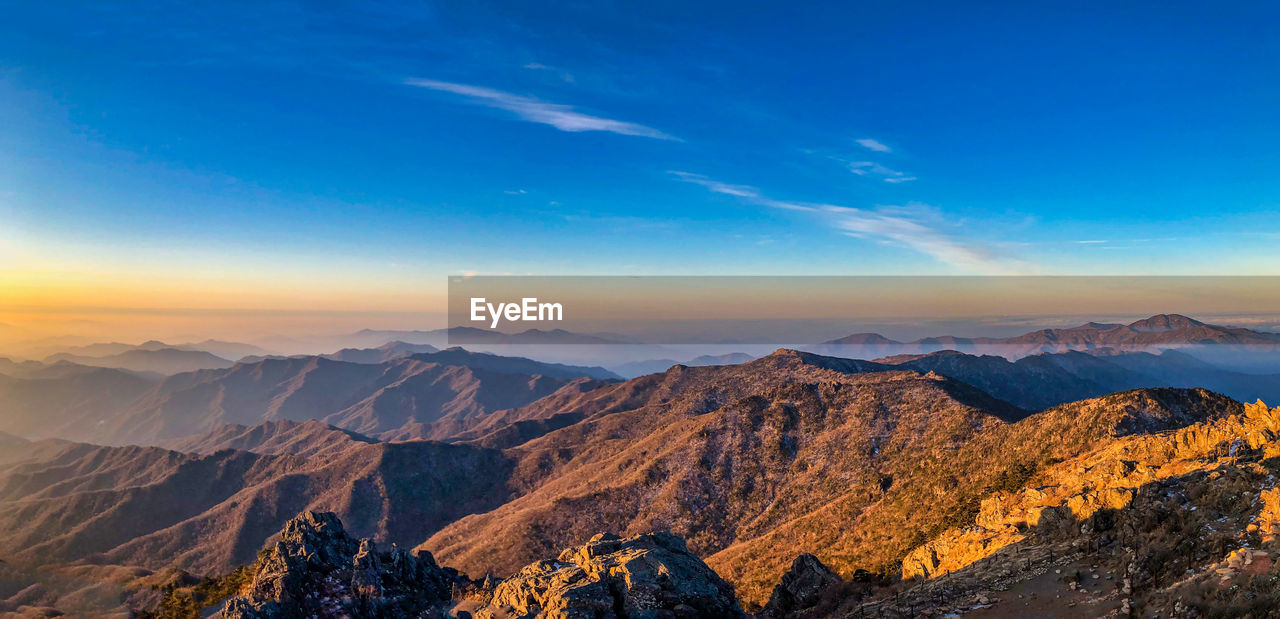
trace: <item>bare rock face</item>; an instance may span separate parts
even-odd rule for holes
[[[262,555],[252,579],[239,596],[229,599],[220,614],[225,618],[258,618],[328,616],[372,617],[413,615],[446,605],[451,598],[453,584],[458,578],[456,571],[439,568],[430,553],[422,552],[411,555],[399,549],[380,553],[368,539],[357,541],[346,534],[339,519],[332,513],[307,511],[288,522],[275,546]]]
[[[806,553],[799,556],[794,560],[790,569],[774,589],[769,600],[760,615],[764,617],[782,617],[817,605],[828,588],[838,585],[844,581],[814,555]]]
[[[438,567],[430,553],[380,552],[369,539],[356,540],[347,535],[333,513],[304,512],[287,524],[278,542],[260,556],[251,580],[223,608],[219,616],[227,619],[317,617],[391,617],[438,616],[454,607],[455,592],[469,605],[478,603],[477,618],[526,617],[566,618],[593,617],[647,618],[743,617],[731,586],[688,550],[683,539],[668,533],[651,533],[624,539],[608,534],[597,535],[584,546],[567,549],[556,559],[536,562],[503,582],[486,579],[481,587],[448,568]]]
[[[1276,457],[1275,446],[1280,437],[1280,408],[1271,409],[1261,402],[1242,406],[1242,413],[1207,420],[1160,433],[1123,436],[1094,451],[1050,467],[1041,474],[1040,486],[1023,488],[1014,493],[998,493],[983,500],[973,525],[950,529],[907,554],[902,561],[903,578],[922,577],[931,578],[956,571],[1027,539],[1031,530],[1088,534],[1086,521],[1096,513],[1129,508],[1144,486],[1187,479],[1193,473],[1204,473],[1247,452],[1269,458]],[[1271,524],[1274,517],[1268,506],[1280,501],[1275,495],[1259,495],[1263,508],[1255,527],[1266,543],[1273,542],[1280,526]]]
[[[723,580],[700,559],[689,551],[681,538],[668,533],[651,533],[623,539],[611,534],[598,534],[582,547],[565,549],[556,560],[544,560],[528,565],[517,574],[497,585],[487,606],[476,613],[480,619],[505,616],[559,619],[594,617],[648,618],[671,617],[743,617],[731,585]]]

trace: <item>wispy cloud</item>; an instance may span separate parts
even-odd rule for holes
[[[863,176],[870,175],[880,176],[885,182],[894,183],[899,183],[917,180],[916,176],[910,176],[903,172],[889,168],[876,162],[870,161],[855,161],[848,164],[851,172],[857,175]]]
[[[723,183],[699,174],[671,170],[672,175],[683,181],[700,185],[713,192],[738,197],[752,204],[811,213],[819,217],[828,225],[852,237],[868,239],[908,248],[929,256],[943,263],[986,274],[1009,274],[1025,271],[1020,262],[1002,257],[992,248],[949,231],[953,227],[936,208],[915,202],[904,206],[878,206],[873,209],[863,209],[834,205],[777,200],[766,196],[755,187]]]
[[[865,148],[873,151],[885,153],[892,152],[892,148],[874,139],[868,138],[861,139],[857,139],[856,143]]]
[[[733,185],[716,181],[702,175],[680,171],[669,171],[669,173],[684,181],[704,186],[712,192],[745,198],[760,199],[761,195],[756,188],[744,185]]]
[[[879,206],[872,210],[827,205],[822,208],[832,226],[855,238],[867,238],[909,248],[932,257],[940,262],[986,274],[1011,274],[1023,271],[1022,265],[1016,261],[1003,258],[991,248],[971,240],[963,239],[946,230],[950,225],[936,208],[921,203],[910,203],[904,206]]]
[[[504,193],[510,195],[524,195],[528,193],[526,189],[517,189],[515,190],[505,190]]]
[[[566,132],[602,131],[620,134],[667,140],[678,139],[657,129],[638,124],[595,116],[576,111],[572,106],[541,101],[533,98],[484,87],[418,78],[405,79],[404,84],[458,95],[467,99],[470,103],[509,111],[526,121],[549,125]]]
[[[553,73],[563,81],[567,83],[575,83],[575,78],[570,72],[566,71],[540,63],[533,62],[523,65],[523,68],[535,71],[544,71]]]

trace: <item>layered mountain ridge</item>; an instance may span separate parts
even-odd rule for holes
[[[1006,338],[939,336],[922,338],[909,342],[896,341],[874,333],[858,333],[821,343],[813,350],[827,354],[838,355],[853,351],[856,356],[883,356],[901,354],[916,354],[947,350],[991,353],[1011,358],[1049,352],[1082,351],[1147,351],[1155,349],[1203,346],[1243,347],[1274,352],[1280,349],[1280,334],[1256,331],[1244,328],[1212,325],[1178,314],[1161,314],[1127,324],[1117,324],[1090,322],[1076,327],[1056,329],[1044,329]]]
[[[253,425],[270,420],[318,420],[360,433],[391,438],[443,438],[464,431],[493,411],[521,406],[562,389],[578,392],[603,383],[591,375],[610,377],[608,371],[454,350],[424,353],[376,364],[335,361],[322,357],[270,359],[219,369],[177,374],[156,382],[117,370],[103,369],[50,379],[19,379],[0,376],[0,391],[9,396],[0,402],[0,430],[32,437],[55,437],[106,444],[140,443],[160,444],[230,424]]]
[[[155,380],[102,368],[39,379],[3,378],[0,388],[31,404],[31,421],[48,402],[76,413],[77,423],[105,433],[149,434],[164,447],[114,446],[0,436],[0,587],[25,587],[0,598],[0,607],[85,607],[51,585],[32,591],[34,574],[80,574],[110,587],[117,604],[154,613],[174,591],[219,591],[245,599],[226,606],[232,612],[260,612],[273,598],[255,585],[301,567],[263,557],[299,513],[331,511],[353,538],[340,557],[305,563],[349,585],[356,616],[372,616],[360,598],[396,604],[425,595],[439,608],[489,616],[532,616],[550,607],[569,609],[632,603],[603,574],[628,565],[621,557],[651,551],[677,577],[669,585],[727,582],[733,604],[771,616],[912,615],[996,607],[1034,614],[1053,608],[1038,591],[1056,591],[1103,614],[1124,608],[1165,615],[1219,580],[1272,600],[1252,584],[1280,535],[1273,478],[1280,473],[1280,413],[1261,404],[1245,406],[1215,391],[1268,389],[1272,376],[1224,371],[1182,352],[1094,354],[1072,351],[1009,359],[949,351],[858,360],[785,349],[741,364],[673,367],[626,381],[600,380],[563,366],[450,350],[368,364],[319,357],[271,359]],[[118,418],[100,398],[61,394],[63,381],[102,381],[130,381],[141,393]],[[457,569],[449,599],[420,591],[423,581],[393,544]],[[1052,570],[1084,570],[1111,576],[1115,585],[1060,578]],[[1165,333],[1189,326],[1171,317],[1132,327],[1137,333]],[[1249,603],[1235,594],[1203,601],[1201,612]],[[672,593],[660,608],[696,607],[684,593]],[[1180,544],[1196,550],[1173,561],[1165,554]],[[383,583],[383,598],[362,583]]]

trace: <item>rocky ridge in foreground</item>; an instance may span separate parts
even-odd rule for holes
[[[495,587],[476,616],[481,619],[503,617],[731,617],[743,615],[734,596],[733,588],[686,548],[684,540],[666,532],[638,535],[624,539],[612,534],[598,534],[583,546],[564,550],[556,560],[542,560],[527,566]]]
[[[624,539],[612,534],[598,534],[582,546],[565,549],[556,559],[535,562],[505,581],[474,582],[450,568],[438,566],[429,551],[380,550],[368,539],[356,540],[347,534],[334,513],[305,512],[288,523],[274,547],[265,550],[217,616],[227,619],[250,619],[296,617],[376,617],[473,616],[479,619],[518,617],[743,617],[731,586],[688,550],[682,539],[668,533],[650,533]]]
[[[265,617],[320,616],[414,616],[444,605],[451,599],[453,586],[462,580],[456,571],[439,567],[429,552],[408,553],[398,548],[387,552],[378,551],[369,539],[355,540],[347,535],[336,515],[326,512],[306,512],[288,522],[275,547],[265,551],[256,565],[252,578],[237,596],[228,601],[221,612],[221,617],[241,619]]]

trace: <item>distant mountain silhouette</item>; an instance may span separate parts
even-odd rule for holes
[[[603,379],[616,379],[621,377],[603,367],[593,366],[571,365],[538,361],[509,354],[497,354],[490,352],[473,352],[460,347],[453,347],[443,351],[429,344],[416,344],[394,341],[375,348],[351,348],[320,355],[296,355],[288,356],[276,355],[264,357],[245,357],[242,362],[253,363],[267,359],[293,359],[317,357],[333,360],[369,364],[383,363],[412,356],[425,360],[446,363],[457,363],[504,372],[526,373],[566,377],[586,376]],[[499,347],[503,352],[519,353],[529,349],[523,345],[508,347]]]
[[[463,365],[500,372],[515,373],[570,378],[585,376],[605,380],[619,379],[617,375],[601,367],[577,366],[537,361],[521,357],[504,356],[480,352],[470,352],[458,346],[441,351],[412,355],[413,359],[438,363]]]
[[[48,367],[43,363],[33,360],[17,361],[7,358],[0,358],[0,374],[12,377],[27,377],[34,373],[42,370]]]
[[[453,327],[448,329],[422,330],[383,330],[365,329],[340,338],[347,346],[360,347],[376,347],[392,341],[400,341],[417,344],[428,344],[439,347],[477,345],[586,344],[608,344],[627,343],[611,338],[570,332],[562,329],[541,330],[531,329],[514,333],[471,327]]]
[[[75,356],[107,357],[135,350],[156,351],[168,348],[189,351],[201,351],[230,360],[237,360],[248,355],[268,355],[269,351],[250,344],[211,339],[203,341],[179,344],[170,344],[157,340],[149,340],[140,344],[129,344],[118,342],[108,342],[66,347],[60,352]]]
[[[900,346],[903,342],[898,342],[887,338],[879,334],[873,333],[857,333],[824,343],[830,345],[845,345],[868,346]]]
[[[140,344],[130,344],[118,342],[102,342],[77,346],[70,346],[61,351],[71,355],[95,357],[102,357],[119,354],[134,350],[157,350],[165,348],[177,348],[156,340],[149,340]]]
[[[255,345],[245,343],[210,339],[202,341],[175,345],[174,347],[184,350],[195,350],[204,351],[223,358],[233,360],[238,360],[246,356],[271,354],[267,350]]]
[[[237,364],[232,367],[176,374],[157,383],[121,370],[96,368],[92,371],[75,371],[56,378],[22,379],[0,376],[0,413],[0,430],[24,436],[57,437],[106,444],[158,444],[230,424],[252,425],[275,420],[297,421],[320,420],[345,429],[386,438],[445,438],[467,430],[494,411],[521,406],[565,388],[578,391],[617,377],[603,369],[570,366],[452,349],[400,358],[377,364],[336,361],[321,357],[298,357]]]
[[[398,341],[393,341],[377,347],[366,349],[347,348],[323,356],[330,359],[358,363],[383,363],[416,354],[438,352],[438,348],[428,344],[414,344]]]
[[[77,375],[95,372],[103,368],[90,365],[84,365],[65,360],[46,365],[38,362],[33,362],[34,369],[29,368],[25,371],[15,373],[10,375],[20,378],[49,379],[68,378]],[[162,380],[166,375],[156,372],[137,371],[118,368],[112,368],[155,382]]]
[[[867,356],[873,357],[900,354],[918,354],[950,349],[968,352],[984,352],[1014,358],[1046,352],[1083,351],[1112,351],[1129,352],[1153,349],[1201,346],[1224,346],[1253,347],[1273,352],[1280,351],[1280,334],[1261,332],[1240,328],[1211,325],[1178,314],[1161,314],[1125,325],[1091,322],[1076,327],[1061,329],[1044,329],[1009,338],[937,336],[906,342],[895,341],[873,333],[859,333],[819,344],[814,350],[827,354]]]
[[[429,344],[415,344],[399,341],[392,341],[379,346],[371,348],[344,348],[335,352],[317,355],[298,354],[292,355],[250,355],[238,359],[242,363],[254,363],[267,359],[302,358],[316,356],[338,361],[372,364],[383,363],[421,353],[438,352],[438,348]]]
[[[163,347],[161,348],[137,348],[103,356],[92,356],[61,353],[49,356],[43,361],[48,364],[65,361],[83,365],[123,369],[139,372],[149,372],[168,375],[207,369],[220,369],[232,367],[234,362],[203,351]]]
[[[613,372],[627,378],[631,378],[647,374],[665,371],[672,366],[681,363],[671,359],[655,359],[651,360],[638,361],[619,364],[610,368]],[[743,353],[728,353],[717,355],[701,355],[684,362],[683,365],[692,366],[721,365],[728,365],[749,362],[757,357]]]
[[[611,344],[626,343],[598,336],[575,333],[560,329],[543,330],[539,329],[531,329],[511,334],[488,330],[466,327],[456,327],[446,330],[452,343],[514,344],[526,345],[531,344]]]
[[[1031,410],[1037,410],[1068,402],[1136,388],[1159,387],[1203,387],[1243,401],[1262,400],[1280,401],[1280,374],[1256,375],[1224,370],[1174,350],[1167,350],[1159,354],[1140,352],[1099,356],[1076,351],[1030,355],[1014,361],[995,355],[976,356],[955,351],[942,351],[920,355],[900,355],[875,360],[903,369],[937,373],[966,382],[1010,403]]]

